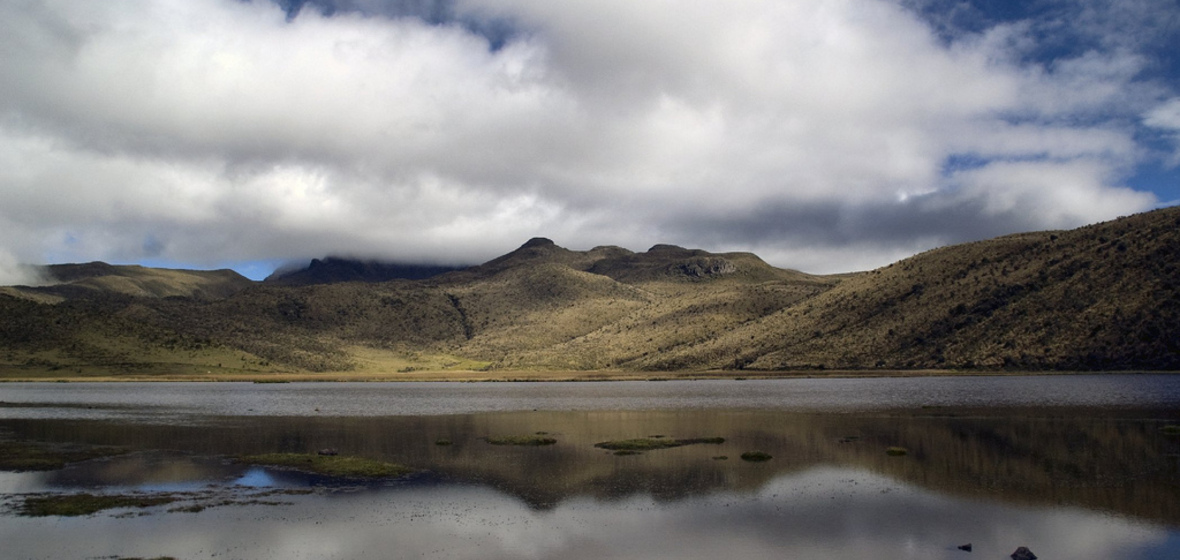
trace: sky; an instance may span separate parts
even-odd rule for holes
[[[613,244],[640,252],[659,242],[715,251],[753,251],[775,266],[822,274],[871,269],[935,247],[1023,231],[1070,228],[1180,203],[1180,3],[1175,0],[275,0],[0,0],[0,285],[30,281],[22,265],[93,261],[187,268],[232,268],[258,279],[283,263],[333,255],[431,264],[474,264],[499,256],[540,235],[576,251]]]

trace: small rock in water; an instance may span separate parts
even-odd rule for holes
[[[1017,548],[1015,552],[1010,555],[1013,560],[1036,560],[1037,556],[1026,547],[1022,546]]]
[[[972,543],[969,543],[956,547],[960,550],[971,552],[973,548]]]
[[[325,456],[334,456],[338,455],[338,450],[334,448],[326,448],[318,451],[318,455]]]

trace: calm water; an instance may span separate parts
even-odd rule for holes
[[[559,383],[305,383],[276,384],[224,383],[0,383],[0,418],[170,418],[200,416],[289,416],[312,415],[337,416],[435,415],[532,410],[578,411],[588,410],[744,409],[847,412],[928,406],[1153,406],[1180,407],[1180,375],[1092,375],[969,377],[797,379],[770,380]]]
[[[717,558],[853,558],[1004,559],[1020,545],[1047,559],[1159,559],[1180,557],[1180,440],[1161,427],[1180,424],[1180,375],[1088,376],[524,384],[0,384],[0,438],[48,446],[117,445],[131,453],[44,472],[0,472],[0,558],[103,558],[173,556],[179,558]],[[239,464],[234,456],[268,452],[310,452],[328,447],[352,455],[406,464],[418,473],[398,480],[357,482]],[[34,493],[73,494],[82,492],[168,494],[178,502],[141,510],[110,510],[84,517],[21,517],[14,509]],[[599,441],[652,436],[675,438],[723,437],[726,441],[618,456],[593,446]],[[549,447],[494,447],[484,437],[540,433],[559,440]],[[774,456],[763,464],[742,461],[740,454],[755,449]],[[887,447],[906,447],[906,456],[888,456]],[[972,542],[972,553],[956,549]]]

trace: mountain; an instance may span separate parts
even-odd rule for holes
[[[100,265],[64,283],[80,293],[51,301],[28,296],[44,288],[22,288],[0,294],[0,373],[10,377],[65,370],[82,375],[203,371],[227,373],[348,371],[382,377],[415,370],[486,370],[491,378],[499,371],[628,371],[948,369],[970,371],[1021,370],[1180,370],[1180,208],[1169,208],[1068,231],[1027,233],[932,250],[870,272],[822,276],[775,268],[750,253],[713,253],[661,244],[639,253],[612,246],[574,252],[543,238],[532,239],[514,251],[480,265],[423,278],[380,281],[373,275],[306,276],[317,280],[239,284],[220,292],[194,290],[183,297],[159,297],[160,291],[137,294],[110,279],[93,288],[86,279],[109,278]],[[309,270],[357,270],[325,259]],[[183,271],[153,271],[155,275],[192,278]],[[59,279],[71,278],[67,268],[59,268]]]
[[[418,265],[366,260],[351,259],[339,257],[329,257],[322,259],[314,259],[305,267],[292,270],[280,270],[267,277],[264,281],[271,284],[290,286],[299,286],[345,282],[384,282],[397,279],[420,280],[464,268],[438,265]]]
[[[933,250],[877,270],[852,277],[806,303],[765,317],[710,341],[709,350],[734,354],[737,362],[756,369],[833,368],[1094,369],[1180,369],[1180,208],[1170,208],[1069,231],[1028,233]],[[683,361],[701,360],[699,352],[684,352]]]
[[[180,297],[204,299],[218,299],[228,297],[252,285],[252,281],[229,269],[208,271],[147,268],[135,265],[113,265],[102,262],[93,262],[82,264],[62,264],[36,267],[33,272],[45,281],[42,286],[17,286],[0,288],[0,293],[54,304],[65,299],[82,298],[115,294],[129,296],[149,298]]]

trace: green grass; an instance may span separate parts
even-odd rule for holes
[[[28,497],[17,507],[18,515],[34,517],[51,516],[76,516],[89,515],[106,509],[123,508],[144,508],[167,504],[175,501],[179,498],[166,495],[99,495],[85,493],[81,494],[45,495]]]
[[[904,456],[908,454],[908,450],[903,447],[892,446],[887,448],[885,452],[890,456]]]
[[[343,456],[324,456],[316,454],[282,453],[271,453],[238,457],[244,463],[265,466],[286,467],[308,472],[338,477],[357,478],[385,478],[403,476],[413,471],[401,465],[359,457]]]
[[[556,444],[558,440],[544,435],[533,434],[531,435],[522,435],[495,437],[488,437],[484,439],[490,444],[497,445],[532,446],[544,446]]]
[[[770,454],[760,451],[749,451],[741,454],[740,458],[745,461],[752,462],[762,462],[767,461],[773,458]]]
[[[0,470],[15,471],[46,471],[59,469],[70,463],[128,453],[126,449],[111,447],[66,447],[26,442],[0,442]]]
[[[1166,425],[1160,428],[1160,430],[1163,434],[1167,435],[1172,436],[1180,435],[1180,426],[1176,425]]]
[[[594,444],[595,447],[609,450],[638,452],[671,448],[696,444],[724,444],[725,439],[720,437],[677,439],[666,439],[662,437],[651,437],[649,438],[639,438],[602,442]]]

